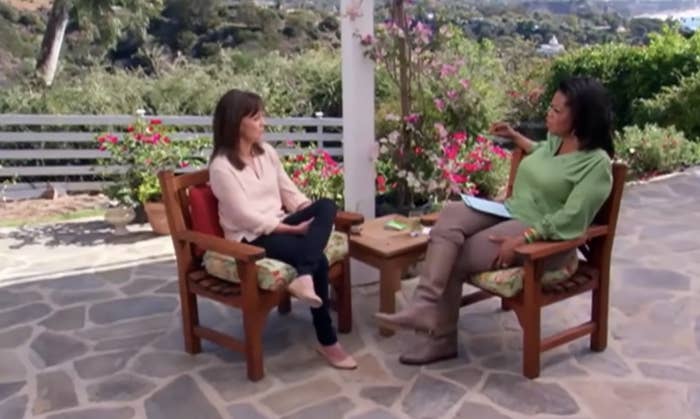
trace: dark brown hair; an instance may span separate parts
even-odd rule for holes
[[[264,107],[262,98],[255,93],[233,89],[224,94],[217,104],[213,118],[213,148],[211,160],[220,155],[224,155],[237,170],[241,170],[246,166],[240,156],[240,129],[243,118],[253,116],[262,111]],[[261,145],[256,143],[252,148],[252,154],[257,155],[263,154],[264,150]]]
[[[581,145],[584,150],[603,149],[612,159],[615,153],[613,139],[613,119],[612,104],[607,89],[597,80],[590,77],[581,76],[565,79],[560,83],[558,89],[567,99],[573,118],[573,129]]]

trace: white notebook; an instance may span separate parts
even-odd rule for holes
[[[461,194],[462,199],[467,206],[477,211],[494,215],[503,218],[512,218],[509,212],[503,203],[501,203],[472,196]]]

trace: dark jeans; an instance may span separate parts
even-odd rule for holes
[[[296,225],[313,218],[306,235],[282,234],[273,233],[256,238],[251,244],[264,248],[268,257],[282,261],[294,267],[299,275],[311,274],[313,278],[315,292],[321,298],[323,305],[316,309],[310,309],[318,341],[325,346],[338,342],[329,312],[329,264],[324,252],[331,233],[337,209],[333,201],[326,199],[320,199],[309,206],[284,218],[284,224]]]

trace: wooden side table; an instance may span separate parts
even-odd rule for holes
[[[412,222],[409,218],[399,215],[389,215],[363,223],[360,232],[350,236],[349,245],[350,257],[356,259],[376,268],[380,271],[380,303],[379,312],[394,313],[396,309],[395,304],[395,293],[401,289],[401,275],[424,255],[428,245],[428,236],[424,234],[411,238],[410,228],[402,231],[389,230],[385,228],[385,223],[393,219],[408,224]],[[390,329],[380,328],[380,335],[390,337],[393,333]]]

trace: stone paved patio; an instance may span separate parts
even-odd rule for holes
[[[139,231],[127,238],[114,238],[100,221],[3,231],[0,238],[0,418],[101,419],[162,418],[306,418],[310,419],[471,418],[479,419],[554,418],[700,418],[700,222],[700,169],[665,180],[631,187],[626,192],[615,250],[610,348],[602,354],[589,353],[585,340],[543,355],[542,378],[531,382],[520,377],[520,334],[514,314],[500,312],[496,300],[464,310],[460,322],[461,358],[425,368],[405,367],[397,363],[398,353],[412,335],[400,334],[388,339],[379,337],[371,317],[377,306],[377,286],[372,284],[354,287],[355,332],[340,339],[358,358],[361,367],[352,373],[328,369],[312,351],[313,335],[308,312],[298,305],[286,318],[273,313],[265,333],[266,378],[260,383],[247,383],[241,356],[205,344],[204,353],[193,357],[183,353],[175,274],[170,240]],[[543,317],[545,334],[566,323],[581,322],[590,310],[587,301],[580,299],[547,308]],[[234,332],[242,330],[237,313],[206,303],[201,305],[201,321]],[[414,281],[405,282],[407,293]]]

